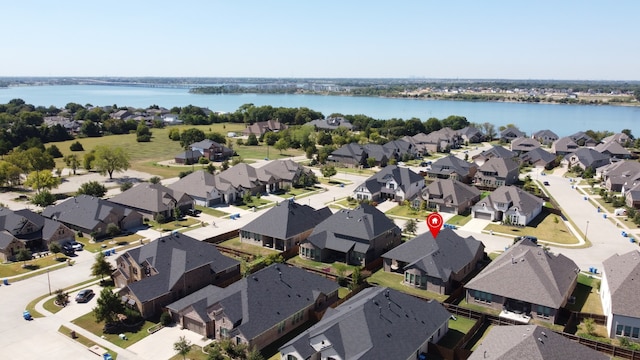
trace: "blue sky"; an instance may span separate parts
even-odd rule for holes
[[[640,1],[464,1],[374,1],[294,0],[163,1],[77,1],[23,0],[2,4],[0,76],[134,76],[221,77],[385,77],[615,80],[640,80],[640,47],[637,40],[637,16],[640,12]]]

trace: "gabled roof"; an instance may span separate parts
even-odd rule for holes
[[[572,152],[579,148],[579,146],[574,140],[569,137],[563,137],[553,142],[552,147],[556,153],[559,152]]]
[[[492,148],[488,149],[477,155],[473,156],[473,159],[480,158],[486,159],[493,158],[512,158],[518,155],[517,154],[499,145],[493,145]]]
[[[309,122],[308,125],[313,125],[319,129],[334,130],[339,127],[343,127],[350,130],[353,128],[353,125],[347,120],[342,117],[332,117],[334,118],[320,119],[316,119]]]
[[[544,130],[540,130],[532,134],[532,137],[538,139],[542,139],[546,137],[546,138],[553,139],[558,139],[558,135],[553,132],[553,131],[546,129]]]
[[[593,166],[597,167],[601,166],[605,164],[609,161],[610,157],[597,151],[593,149],[587,148],[579,148],[574,152],[566,155],[564,159],[569,159],[575,155],[580,163],[587,167]]]
[[[17,239],[15,237],[5,230],[0,230],[0,249],[6,249],[8,245],[10,245],[14,240],[14,238],[17,242]]]
[[[511,360],[515,359],[530,360],[571,359],[592,360],[609,360],[609,356],[573,341],[549,329],[535,325],[515,325],[511,326],[494,326],[475,351],[467,360]]]
[[[407,193],[410,187],[419,182],[425,180],[422,176],[405,167],[399,167],[395,165],[388,165],[381,170],[370,177],[364,182],[364,186],[368,188],[370,191],[375,192],[379,191],[389,178],[392,178],[405,193]]]
[[[585,131],[579,131],[571,135],[569,135],[569,139],[570,138],[576,142],[578,142],[582,140],[586,142],[595,142],[595,140],[584,132]]]
[[[363,145],[363,150],[367,153],[367,157],[375,159],[378,161],[382,161],[385,157],[389,160],[394,154],[395,150],[391,148],[386,148],[381,145],[377,144],[370,143]]]
[[[223,289],[213,286],[206,287],[189,295],[182,299],[167,306],[172,311],[181,311],[192,306],[206,322],[209,318],[207,310],[210,306],[219,305],[225,316],[229,318],[237,330],[248,340],[253,339],[301,310],[313,305],[321,294],[328,295],[338,290],[339,286],[336,282],[295,267],[282,264],[274,264],[256,272],[234,283]]]
[[[602,142],[605,143],[612,141],[613,141],[617,142],[621,144],[625,144],[627,141],[631,140],[629,136],[627,134],[623,133],[616,133],[616,134],[609,136],[606,137],[602,139]]]
[[[384,148],[394,151],[399,154],[403,155],[404,154],[409,154],[413,152],[414,144],[410,142],[401,139],[388,142],[383,145]]]
[[[427,171],[430,174],[436,174],[449,175],[453,173],[457,174],[462,177],[466,177],[470,175],[471,168],[477,168],[477,165],[475,163],[471,163],[450,154],[450,155],[444,157],[437,160],[431,165],[431,169]]]
[[[203,140],[189,145],[190,150],[191,149],[208,149],[212,147],[218,147],[225,146],[209,139],[205,139]]]
[[[316,352],[311,345],[325,340],[325,346],[329,346],[343,359],[407,359],[415,356],[417,350],[440,328],[448,321],[450,314],[442,305],[433,300],[427,301],[388,288],[372,287],[363,290],[349,300],[332,310],[326,312],[322,320],[281,347],[280,352],[290,347],[303,356],[310,356]]]
[[[615,162],[604,166],[599,169],[602,175],[602,177],[612,184],[618,184],[623,185],[626,183],[630,185],[640,179],[640,162],[628,160],[621,161]]]
[[[267,173],[272,175],[276,178],[288,181],[293,181],[298,173],[307,171],[302,165],[301,165],[290,159],[283,160],[277,160],[271,161],[260,168]]]
[[[188,195],[206,199],[209,195],[208,194],[214,189],[222,191],[226,191],[233,186],[226,182],[222,182],[218,177],[204,170],[198,170],[167,186],[172,190],[187,193]]]
[[[475,136],[483,137],[483,133],[478,129],[472,126],[468,126],[456,131],[460,136],[464,136],[468,138]]]
[[[376,208],[367,204],[363,204],[352,210],[344,209],[340,210],[316,226],[310,236],[305,240],[320,248],[325,248],[334,249],[338,251],[345,252],[358,244],[358,246],[363,245],[364,247],[357,250],[364,253],[369,245],[369,241],[377,237],[387,231],[392,231],[399,234],[400,230],[396,224]]]
[[[509,210],[517,208],[520,213],[526,214],[530,214],[537,208],[542,206],[543,200],[515,186],[501,186],[496,189],[488,196],[478,202],[473,208],[479,208],[484,204],[486,208],[493,209],[497,207],[495,203],[509,204],[508,206]]]
[[[471,199],[480,197],[481,193],[476,187],[468,185],[456,180],[450,179],[437,179],[422,190],[422,195],[423,199],[448,206],[452,205],[457,206]]]
[[[509,158],[499,158],[493,157],[484,162],[482,166],[477,171],[484,172],[496,172],[498,177],[506,177],[510,172],[519,170],[519,164],[513,160]]]
[[[272,207],[257,218],[250,222],[240,229],[242,231],[247,231],[280,239],[288,239],[294,236],[314,228],[318,224],[333,215],[328,206],[317,210],[307,205],[295,203],[294,201],[284,200]]]
[[[616,141],[610,141],[604,143],[598,144],[594,149],[599,152],[605,154],[609,154],[615,156],[629,156],[632,154],[628,150],[624,148],[621,144]]]
[[[183,192],[174,190],[159,184],[141,183],[109,199],[109,201],[129,207],[146,210],[154,213],[173,210],[175,202],[179,203],[190,197]]]
[[[533,149],[538,148],[541,146],[539,142],[536,139],[527,137],[520,137],[522,138],[517,138],[512,141],[511,144],[511,150],[514,151],[529,151]]]
[[[555,309],[560,308],[572,289],[577,279],[579,268],[572,260],[561,254],[555,255],[545,251],[529,240],[522,240],[510,247],[501,255],[484,269],[474,278],[466,284],[466,288],[545,306]]]
[[[538,162],[542,162],[547,164],[555,160],[556,156],[547,151],[540,147],[536,148],[520,155],[519,160],[527,162],[533,164]]]
[[[408,264],[403,269],[418,268],[429,276],[440,279],[444,282],[448,282],[452,273],[458,273],[473,260],[478,253],[484,251],[484,244],[471,236],[464,238],[456,234],[453,230],[447,229],[442,229],[436,239],[429,231],[419,235],[382,255],[383,258],[394,259]]]
[[[183,234],[176,233],[159,238],[141,247],[129,250],[121,256],[129,256],[138,264],[148,263],[158,273],[127,285],[131,292],[142,302],[150,301],[170,291],[186,273],[205,266],[209,267],[213,273],[219,273],[239,265],[238,261],[221,254],[214,245],[198,240]]]
[[[637,249],[622,255],[615,254],[603,261],[604,270],[603,275],[606,279],[609,289],[611,300],[612,314],[617,315],[627,316],[635,318],[640,318],[640,308],[637,304],[638,293],[640,295],[640,253]]]
[[[500,132],[500,137],[505,137],[514,138],[523,137],[526,135],[516,127],[507,127],[507,128]]]
[[[67,199],[56,205],[49,206],[43,210],[42,215],[48,218],[54,219],[84,229],[95,229],[99,224],[109,225],[105,222],[112,213],[116,219],[120,220],[130,215],[134,210],[128,208],[110,201],[87,195],[79,195],[72,198]]]
[[[61,227],[67,227],[59,222],[45,217],[28,209],[13,210],[6,208],[0,208],[0,231],[4,230],[19,239],[26,240],[31,240],[40,238],[48,241],[57,231]],[[32,225],[32,231],[24,232],[22,227]]]
[[[356,143],[350,143],[342,146],[331,153],[331,155],[335,156],[346,157],[355,159],[359,161],[363,156],[366,152],[364,148],[360,145]]]
[[[187,150],[185,151],[180,153],[175,156],[174,158],[178,159],[193,160],[197,160],[204,155],[198,150]]]
[[[236,187],[241,187],[247,189],[251,189],[261,185],[269,183],[275,180],[274,176],[265,172],[261,167],[257,169],[245,163],[239,163],[224,171],[218,174],[218,177],[224,182],[230,183]]]

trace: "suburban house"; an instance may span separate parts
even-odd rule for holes
[[[448,322],[451,315],[442,305],[434,300],[427,301],[392,289],[379,287],[371,287],[363,290],[339,306],[327,309],[321,321],[288,342],[279,348],[280,360],[331,359],[367,360],[372,359],[417,359],[419,354],[426,353],[429,343],[437,343],[448,331]]]
[[[480,200],[481,191],[474,187],[453,179],[437,179],[422,190],[421,197],[427,204],[427,208],[432,209],[436,209],[436,211],[445,213],[462,214],[468,211],[474,204]]]
[[[51,243],[55,242],[61,245],[69,241],[74,240],[75,235],[73,230],[62,223],[58,221],[47,218],[28,209],[12,210],[4,207],[0,207],[0,259],[4,261],[14,261],[17,254],[21,249],[28,249],[31,251],[37,251],[46,250]]]
[[[138,309],[144,318],[148,318],[158,313],[161,309],[169,304],[209,285],[225,286],[240,278],[240,262],[221,254],[214,245],[195,239],[180,233],[173,233],[166,236],[161,237],[141,247],[130,249],[116,259],[116,269],[112,275],[116,288],[120,288],[119,294],[125,303]]]
[[[551,152],[557,155],[565,156],[566,155],[574,152],[580,148],[580,147],[574,140],[569,137],[563,137],[552,143]]]
[[[124,231],[134,229],[143,225],[143,219],[141,214],[131,209],[115,203],[99,198],[87,195],[79,195],[72,198],[69,198],[56,205],[50,205],[43,210],[42,215],[46,217],[63,223],[74,230],[100,237],[107,234],[107,227],[111,224],[116,225],[120,231]]]
[[[259,138],[263,135],[268,132],[276,132],[287,129],[287,125],[281,123],[277,120],[272,120],[257,122],[247,126],[243,131],[243,136],[248,136],[252,134]]]
[[[495,188],[506,185],[511,185],[517,183],[519,174],[519,164],[515,161],[511,159],[497,158],[491,158],[481,165],[475,175],[474,180],[474,184],[477,186]]]
[[[535,132],[532,134],[532,138],[536,140],[540,143],[544,145],[551,145],[551,144],[559,139],[558,135],[553,132],[553,131],[546,129],[547,130],[542,130]]]
[[[305,125],[310,125],[314,126],[318,130],[326,130],[330,131],[335,130],[340,127],[342,127],[348,130],[352,130],[353,126],[350,122],[342,117],[331,117],[324,119],[317,119],[313,120]]]
[[[609,360],[610,356],[567,338],[547,328],[536,325],[512,325],[510,326],[494,326],[482,340],[480,344],[467,360],[475,360],[520,359],[533,360],[568,359],[593,360]]]
[[[511,148],[511,151],[515,152],[519,156],[535,149],[540,148],[541,145],[535,138],[521,137],[512,140],[510,144]]]
[[[590,147],[594,147],[599,143],[583,131],[580,131],[576,133],[568,136],[574,141],[574,142],[580,146]]]
[[[640,162],[634,161],[625,160],[621,161],[615,162],[598,169],[599,172],[607,190],[616,192],[620,192],[624,187],[628,188],[640,180]]]
[[[174,209],[178,208],[183,215],[187,210],[193,208],[194,202],[190,196],[183,192],[171,189],[160,184],[141,183],[109,199],[109,201],[121,205],[139,212],[145,218],[155,220],[160,214],[166,219],[174,217]]]
[[[198,163],[199,159],[203,157],[203,153],[198,150],[190,150],[190,149],[175,155],[174,159],[175,163],[185,165],[189,165]]]
[[[366,150],[360,145],[356,143],[349,143],[351,144],[346,144],[331,153],[328,157],[328,161],[339,163],[344,166],[349,167],[358,167],[367,165],[366,161],[368,156]]]
[[[510,142],[517,138],[524,137],[526,136],[524,132],[520,131],[518,128],[514,127],[507,127],[507,128],[501,131],[499,137],[500,141],[509,143]]]
[[[283,189],[288,186],[293,187],[297,186],[302,177],[307,176],[313,176],[313,171],[290,159],[286,159],[284,160],[273,160],[262,166],[261,169],[268,174],[273,175],[278,183],[276,187]]]
[[[515,153],[499,145],[494,145],[489,149],[484,151],[479,154],[472,157],[473,161],[480,166],[481,165],[488,160],[492,158],[498,158],[511,159],[517,157]]]
[[[242,227],[239,231],[241,242],[261,246],[272,248],[276,250],[285,251],[290,249],[296,246],[310,235],[315,226],[325,220],[333,214],[327,206],[317,210],[307,205],[299,204],[292,200],[281,201],[258,217]]]
[[[503,311],[500,316],[526,323],[533,317],[555,322],[559,309],[564,307],[576,286],[579,268],[573,261],[562,254],[553,254],[543,249],[530,240],[524,239],[511,246],[465,285],[466,291],[466,302]]]
[[[555,165],[556,156],[540,147],[522,154],[518,158],[520,162],[533,166],[537,167],[541,167],[549,169],[554,167]]]
[[[383,167],[387,165],[390,159],[397,159],[397,155],[394,148],[386,148],[381,145],[372,143],[368,143],[363,145],[362,146],[367,155],[367,166],[373,165],[374,166],[379,166]],[[374,159],[375,161],[369,164],[369,159]]]
[[[184,193],[190,196],[194,201],[195,205],[210,207],[217,204],[227,204],[235,202],[238,192],[236,188],[229,183],[221,181],[220,178],[204,170],[198,170],[168,185],[171,190]]]
[[[435,239],[429,231],[421,234],[382,255],[384,263],[384,271],[402,274],[404,279],[403,284],[407,286],[423,289],[441,294],[450,294],[476,267],[479,261],[484,258],[484,244],[472,237],[463,238],[450,229],[443,229]]]
[[[395,165],[389,165],[384,168],[367,179],[354,190],[354,197],[359,200],[363,200],[378,201],[388,199],[399,202],[414,199],[424,187],[425,183],[423,177],[406,167],[399,167]]]
[[[279,183],[277,178],[271,174],[267,172],[262,168],[255,168],[248,164],[244,163],[239,163],[221,172],[217,176],[221,182],[225,182],[235,187],[241,195],[248,191],[253,195],[260,193],[268,192],[270,193],[279,190]]]
[[[481,200],[472,207],[472,217],[494,221],[501,221],[507,224],[525,226],[541,213],[544,201],[541,199],[515,186],[502,186],[493,191],[490,195]]]
[[[640,293],[640,251],[636,250],[630,252],[622,255],[615,254],[603,261],[603,266],[602,279],[600,289],[600,296],[602,303],[604,313],[607,317],[607,330],[609,337],[613,338],[620,337],[626,337],[634,341],[640,341],[640,309],[637,305],[637,298]]]
[[[575,165],[585,170],[588,168],[590,168],[595,171],[598,167],[604,166],[610,163],[610,157],[595,150],[590,148],[580,148],[573,153],[566,155],[562,161],[563,164],[566,164],[567,169],[572,169]]]
[[[234,152],[233,150],[223,145],[208,139],[207,139],[189,145],[189,149],[193,151],[197,151],[201,153],[204,157],[211,161],[222,161],[229,158],[229,157],[233,156]]]
[[[631,153],[620,144],[616,141],[611,141],[602,143],[595,146],[594,150],[599,152],[612,158],[621,159],[627,159],[631,158]]]
[[[481,143],[484,139],[484,134],[478,129],[472,126],[468,126],[456,131],[464,142],[471,144],[472,143]]]
[[[478,167],[475,163],[470,163],[453,155],[449,155],[435,161],[431,164],[431,168],[426,171],[428,179],[453,179],[467,184],[472,182]]]
[[[393,248],[401,243],[401,230],[395,223],[376,208],[367,204],[362,204],[354,210],[346,209],[340,210],[316,226],[308,238],[300,242],[299,255],[304,258],[322,262],[331,262],[338,261],[350,264],[363,266],[380,257],[380,255]]]
[[[625,203],[627,206],[632,207],[636,209],[640,209],[640,182],[636,182],[629,186],[628,189],[625,187],[624,191]]]
[[[175,114],[168,113],[161,115],[162,121],[167,125],[178,125],[183,123],[184,122],[180,119],[178,114]]]
[[[626,134],[624,133],[616,133],[616,134],[609,136],[606,137],[602,139],[602,142],[605,143],[612,141],[614,141],[618,143],[624,147],[630,147],[632,144],[633,139]]]
[[[388,142],[383,145],[383,148],[387,149],[390,153],[394,154],[399,159],[404,159],[406,158],[413,159],[419,156],[419,153],[415,145],[409,142],[402,140],[394,140]]]
[[[442,152],[447,152],[451,149],[459,148],[463,141],[462,137],[458,132],[447,127],[430,133],[429,134],[419,133],[413,136],[406,136],[400,139],[401,140],[411,143],[415,146],[418,152],[423,156],[429,153]]]
[[[210,285],[182,299],[168,305],[167,308],[175,321],[182,327],[195,332],[204,337],[212,338],[216,340],[229,339],[235,344],[245,344],[250,348],[259,350],[271,344],[304,324],[309,320],[317,317],[329,306],[338,300],[339,285],[333,281],[301,269],[283,264],[272,264],[224,288]]]

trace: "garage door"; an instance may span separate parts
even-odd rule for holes
[[[440,212],[449,213],[455,213],[455,208],[452,206],[448,206],[441,205],[439,206],[439,210]]]
[[[206,336],[204,329],[204,324],[196,320],[188,318],[189,317],[184,317],[184,326],[185,328],[202,335]]]
[[[478,219],[491,220],[492,218],[492,214],[490,213],[479,212],[475,212],[475,216],[474,217]]]

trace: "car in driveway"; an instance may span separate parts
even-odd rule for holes
[[[544,181],[543,184],[543,185],[548,186],[550,185],[548,181]]]
[[[79,292],[78,293],[75,298],[75,301],[79,303],[85,303],[89,301],[94,294],[93,290],[91,289],[84,289]]]
[[[74,241],[72,241],[68,243],[74,251],[79,251],[83,250],[84,245],[81,243]]]

